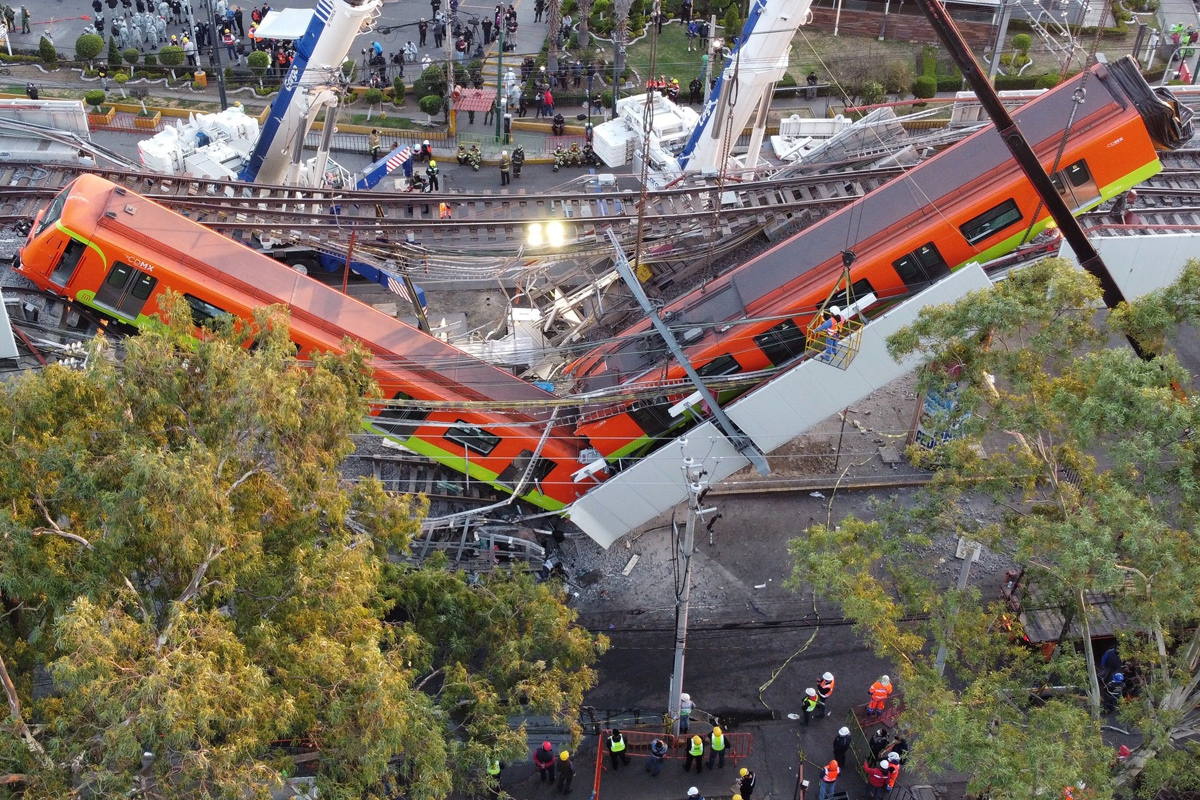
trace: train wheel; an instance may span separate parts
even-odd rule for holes
[[[309,275],[317,271],[317,265],[315,260],[306,257],[298,258],[288,259],[287,263],[290,268],[302,275]]]

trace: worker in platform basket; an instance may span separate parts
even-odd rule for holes
[[[825,334],[826,347],[821,359],[828,362],[833,360],[837,353],[838,345],[838,340],[845,322],[841,309],[837,306],[830,306],[825,320],[817,326],[817,331]]]

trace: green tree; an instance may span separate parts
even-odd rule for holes
[[[90,105],[95,113],[101,113],[101,107],[106,97],[106,92],[101,89],[94,89],[86,92],[84,98],[86,104]]]
[[[955,395],[957,406],[941,423],[956,426],[962,435],[932,452],[909,448],[914,463],[939,470],[915,511],[883,506],[872,523],[850,518],[835,528],[818,524],[792,543],[794,587],[809,585],[840,606],[878,653],[896,664],[909,708],[904,718],[918,736],[917,757],[933,769],[951,768],[972,774],[968,793],[999,798],[1037,796],[1083,780],[1092,798],[1105,799],[1146,773],[1141,790],[1190,785],[1192,771],[1175,746],[1200,731],[1200,631],[1200,543],[1195,536],[1200,490],[1193,478],[1200,463],[1200,447],[1188,434],[1200,420],[1200,403],[1173,390],[1191,378],[1170,353],[1143,362],[1127,347],[1105,347],[1112,331],[1094,318],[1101,292],[1094,278],[1052,259],[1014,273],[1004,282],[952,305],[930,308],[888,342],[894,357],[919,356],[922,389]],[[1056,607],[1084,631],[1079,647],[1060,646],[1048,662],[1028,650],[1000,623],[1008,608],[984,599],[976,589],[946,590],[927,554],[930,538],[947,534],[977,541],[1023,565],[1041,606]],[[1129,621],[1120,652],[1141,677],[1139,700],[1121,704],[1121,726],[1138,729],[1144,743],[1113,776],[1101,731],[1101,691],[1089,637],[1089,598],[1105,595]],[[1176,286],[1122,307],[1105,319],[1116,332],[1135,335],[1151,351],[1161,351],[1178,324],[1200,319],[1200,265],[1191,263]],[[1066,686],[1070,690],[1053,700],[1038,692],[1038,686]],[[991,503],[997,517],[980,516],[979,503]],[[944,645],[945,678],[933,653]]]
[[[413,85],[414,94],[420,99],[430,95],[436,95],[440,96],[446,93],[446,73],[442,64],[432,64],[424,69]]]
[[[1028,51],[1032,45],[1032,39],[1030,35],[1025,33],[1018,33],[1012,37],[1012,43],[1015,50],[1022,55],[1027,55]]]
[[[122,66],[122,56],[115,37],[111,37],[108,41],[107,59],[110,70],[116,70]]]
[[[392,101],[395,106],[403,106],[406,88],[403,79],[397,75],[393,80],[393,96]]]
[[[422,97],[419,101],[419,109],[431,118],[442,110],[443,98],[439,95],[434,94]]]
[[[872,105],[882,102],[885,97],[885,88],[883,84],[877,81],[872,80],[867,82],[863,85],[861,94],[862,102],[866,105]]]
[[[95,59],[104,51],[105,45],[104,38],[95,33],[84,33],[77,38],[75,44],[75,51],[77,59],[88,62],[90,69]]]
[[[86,782],[92,796],[122,796],[138,781],[143,751],[154,756],[147,779],[180,798],[261,796],[291,765],[272,743],[283,738],[315,746],[321,796],[340,799],[401,794],[421,800],[444,797],[454,785],[478,788],[484,755],[513,760],[524,753],[524,731],[508,731],[506,716],[525,700],[538,712],[572,717],[594,677],[589,666],[603,645],[578,627],[553,588],[524,574],[492,576],[474,585],[433,563],[419,570],[389,564],[389,553],[404,553],[424,511],[423,503],[385,493],[378,481],[343,482],[338,471],[375,389],[364,350],[296,359],[285,310],[260,308],[252,322],[221,318],[197,341],[187,302],[172,295],[165,323],[125,342],[125,359],[110,359],[102,338],[93,343],[85,370],[56,367],[1,385],[0,421],[10,433],[0,467],[0,585],[6,612],[0,619],[0,682],[10,689],[8,722],[0,728],[0,775],[16,775],[25,798],[62,798]],[[55,685],[52,697],[32,701],[33,673],[46,666]]]
[[[168,67],[172,81],[176,81],[176,76],[174,68],[181,65],[185,62],[185,54],[181,46],[174,45],[168,45],[159,49],[158,54],[158,59],[161,64]]]
[[[141,53],[135,48],[130,47],[123,50],[122,57],[125,62],[131,66],[136,65],[141,57]]]
[[[738,3],[732,3],[728,8],[723,18],[723,33],[727,43],[731,43],[735,37],[740,37],[743,23]]]
[[[268,52],[257,50],[249,54],[247,58],[247,64],[249,68],[258,80],[260,88],[263,88],[263,78],[270,66],[271,61]]]
[[[57,52],[53,44],[44,34],[39,41],[38,50],[38,54],[43,63],[47,65],[52,65],[56,64],[58,59]]]
[[[112,77],[117,84],[123,99],[127,97],[124,86],[130,80],[130,75],[123,71],[119,71]]]
[[[372,112],[377,105],[381,105],[383,97],[383,91],[377,88],[369,88],[364,94],[364,98],[368,106],[367,120],[371,120]]]
[[[936,79],[927,75],[923,75],[913,80],[911,90],[912,94],[916,97],[922,99],[927,99],[935,96],[937,88],[937,83]]]

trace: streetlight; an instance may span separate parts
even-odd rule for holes
[[[212,49],[210,63],[215,69],[221,109],[226,110],[228,106],[224,73],[219,54],[220,42],[219,44],[220,31],[215,17],[214,2],[209,1],[207,5],[212,29],[209,38]]]

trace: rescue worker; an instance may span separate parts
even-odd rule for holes
[[[694,704],[688,693],[681,693],[680,716],[680,732],[685,733],[689,731],[689,726],[690,716],[694,707]]]
[[[661,770],[667,750],[665,742],[661,739],[656,739],[651,743],[650,750],[645,769],[654,777],[658,776]]]
[[[684,765],[685,772],[690,772],[691,765],[694,761],[697,767],[697,773],[702,772],[703,766],[703,762],[704,746],[702,738],[698,735],[694,735],[688,742],[687,747],[687,753]]]
[[[554,161],[552,171],[557,172],[566,162],[566,153],[561,144],[556,145],[553,155]]]
[[[832,695],[835,685],[835,680],[832,672],[825,672],[822,676],[816,688],[818,695],[823,702],[827,702]]]
[[[898,753],[894,752],[889,752],[887,756],[888,770],[887,769],[888,779],[888,792],[893,789],[900,773],[900,757]]]
[[[489,759],[486,770],[488,775],[488,795],[496,800],[500,797],[502,788],[501,783],[500,774],[502,767],[501,762],[497,759]]]
[[[570,166],[577,167],[582,164],[582,154],[578,142],[573,142],[567,154],[568,162]]]
[[[501,186],[507,186],[510,182],[511,160],[507,150],[503,150],[501,154],[500,166]],[[629,757],[625,756],[626,760]]]
[[[835,759],[829,762],[823,769],[823,773],[819,792],[818,796],[818,800],[831,800],[836,790],[836,785],[839,773],[839,762]]]
[[[379,131],[373,128],[368,138],[368,146],[369,152],[372,162],[375,162],[379,160],[380,150],[380,138]]]
[[[456,157],[457,163],[461,166],[465,166],[468,162],[466,146],[460,143],[457,148]]]
[[[565,119],[561,113],[556,113],[552,120],[552,135],[557,136],[563,136],[565,132]]]
[[[477,145],[472,144],[468,154],[468,161],[470,164],[473,171],[479,171],[482,161],[482,154]]]
[[[540,749],[536,750],[534,754],[534,760],[539,772],[540,779],[543,783],[548,780],[553,785],[555,781],[555,762],[550,741],[544,741]]]
[[[426,175],[428,182],[428,191],[431,192],[440,190],[438,177],[439,171],[436,160],[431,159],[426,169]]]
[[[1111,712],[1116,710],[1125,691],[1125,678],[1124,674],[1120,672],[1116,672],[1103,686],[1103,707],[1106,712]]]
[[[842,768],[846,766],[846,758],[851,746],[851,734],[848,727],[842,727],[839,731],[833,742],[833,747],[834,757]]]
[[[439,219],[452,219],[452,212],[450,204],[444,201],[439,203]]]
[[[687,795],[690,800],[704,800],[704,797],[700,793],[698,788],[693,786],[688,789]]]
[[[623,735],[620,730],[614,728],[610,733],[607,740],[607,746],[609,751],[611,767],[613,771],[617,770],[622,762],[627,765],[630,763],[630,757],[626,751],[627,745]],[[506,152],[503,158],[507,158]]]
[[[885,751],[889,743],[888,737],[884,729],[880,727],[868,742],[872,756],[872,761],[878,760]]]
[[[804,716],[804,724],[807,725],[812,718],[823,718],[825,705],[819,698],[815,689],[810,687],[805,690],[805,697],[802,703],[802,709]]]
[[[525,155],[522,146],[517,145],[512,154],[512,173],[514,178],[520,178],[521,170],[525,159]]]
[[[877,766],[869,761],[864,761],[863,767],[870,789],[868,796],[869,800],[883,800],[887,792],[887,776],[884,770],[887,766],[887,761],[880,761]]]
[[[755,784],[755,773],[744,767],[739,770],[738,792],[744,800],[750,800]]]
[[[825,351],[821,357],[822,361],[831,362],[837,353],[838,341],[844,322],[840,308],[836,306],[830,306],[825,320],[818,326],[816,330],[825,334]],[[868,714],[882,713],[884,701],[891,690],[890,685],[879,701],[879,711],[875,712],[876,704],[875,696],[876,688],[882,684],[878,680],[870,689],[872,700],[868,709]]]
[[[432,148],[429,140],[424,140],[419,149],[417,155],[417,161],[428,161],[432,159]]]
[[[567,749],[560,752],[560,761],[558,765],[558,775],[557,784],[559,789],[562,794],[566,794],[570,793],[575,772]]]
[[[718,762],[718,767],[723,769],[727,748],[727,743],[721,727],[714,727],[710,739],[710,754],[707,763],[710,770],[713,768],[714,760]]]
[[[869,691],[871,699],[868,708],[868,715],[880,714],[884,713],[886,702],[893,690],[889,676],[883,675],[869,687]],[[832,357],[830,353],[836,349],[836,334],[840,329],[840,321],[837,330],[831,332],[827,340],[826,354],[827,360]],[[831,319],[835,317],[841,321],[841,311],[835,306],[830,309]],[[824,324],[817,329],[823,328]]]

